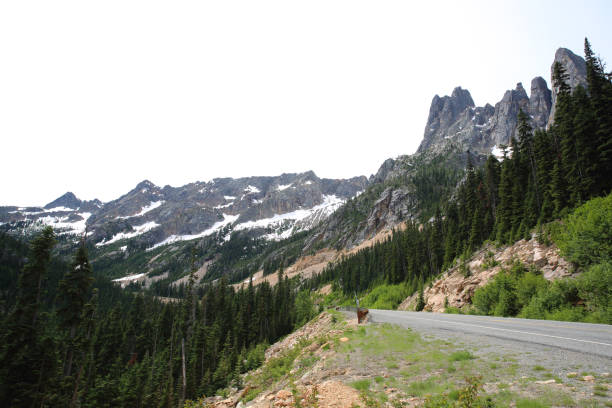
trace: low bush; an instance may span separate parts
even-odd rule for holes
[[[393,285],[385,284],[376,287],[371,291],[361,300],[360,305],[364,307],[376,309],[386,309],[390,310],[394,309],[409,296],[412,294],[407,284],[401,284]]]
[[[540,274],[523,269],[515,268],[511,271],[502,271],[488,284],[476,290],[472,300],[475,307],[475,311],[481,314],[500,316],[518,316],[523,318],[602,323],[612,324],[612,263],[606,262],[591,266],[586,272],[574,279],[563,279],[550,282],[544,279]]]
[[[612,257],[612,193],[606,197],[592,199],[576,209],[564,219],[560,227],[553,234],[553,239],[567,260],[583,267],[604,262],[609,262]]]

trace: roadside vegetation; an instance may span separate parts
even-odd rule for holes
[[[490,283],[476,291],[473,298],[474,312],[487,315],[506,316],[515,316],[534,319],[544,319],[612,324],[612,194],[606,197],[593,199],[579,207],[561,221],[552,223],[547,226],[544,239],[549,239],[556,243],[561,250],[562,255],[572,262],[576,269],[583,272],[576,277],[549,282],[536,270],[527,270],[523,265],[515,264],[511,269],[502,271]]]

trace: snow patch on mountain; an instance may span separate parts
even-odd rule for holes
[[[278,191],[282,191],[287,189],[291,187],[292,186],[292,182],[291,184],[283,185],[279,185],[277,188]]]
[[[113,282],[119,283],[122,288],[124,288],[128,285],[134,282],[136,282],[142,278],[146,276],[146,273],[141,273],[139,274],[129,275],[121,278],[115,279],[114,278]]]
[[[82,219],[77,221],[69,221],[70,217],[68,216],[52,216],[50,215],[38,218],[34,223],[35,228],[46,226],[51,226],[57,234],[80,234],[85,231],[87,219],[91,216],[91,213],[86,212],[77,214]]]
[[[158,201],[152,202],[147,206],[143,207],[139,213],[134,215],[133,217],[138,217],[143,215],[161,206],[164,202],[165,201],[162,200]]]
[[[114,235],[110,240],[106,241],[102,241],[96,244],[97,247],[108,245],[123,239],[127,239],[132,238],[145,233],[161,225],[153,221],[152,221],[141,225],[133,227],[134,231],[128,232],[122,232]]]
[[[185,235],[172,235],[163,241],[158,243],[147,249],[149,251],[159,247],[165,245],[173,243],[180,241],[185,241],[200,238],[211,235],[237,220],[239,216],[237,215],[233,215],[223,214],[224,220],[217,222],[210,228],[202,232],[197,234]]]
[[[233,202],[231,202],[227,204],[214,206],[213,208],[217,209],[221,209],[229,207],[233,205]]]
[[[120,219],[125,219],[143,216],[145,214],[161,206],[165,201],[161,200],[159,201],[151,202],[150,204],[142,208],[140,212],[136,214],[128,216],[122,216],[116,218]]]
[[[46,213],[67,212],[73,212],[77,210],[66,207],[61,206],[59,207],[52,208],[50,209],[46,209],[42,208],[41,211],[26,211],[25,212],[26,208],[18,208],[20,209],[14,211],[10,211],[9,214],[21,213],[22,214],[27,216],[28,215],[38,215]]]
[[[300,209],[292,212],[281,214],[276,214],[272,217],[253,221],[248,221],[235,226],[233,230],[242,230],[260,228],[267,229],[269,228],[275,231],[263,236],[266,240],[281,240],[289,237],[295,232],[312,228],[339,208],[345,201],[334,195],[323,195],[324,202],[310,209]]]
[[[53,208],[44,210],[44,211],[49,213],[56,212],[71,212],[79,209],[74,209],[62,206],[58,206]]]
[[[142,274],[129,275],[121,278],[115,279],[114,278],[113,282],[119,282],[130,281],[138,279],[146,275],[145,273],[140,273]]]
[[[250,193],[258,193],[262,192],[256,187],[251,185],[248,185],[244,190],[245,192]]]
[[[503,160],[504,156],[503,150],[499,147],[496,145],[492,148],[491,153],[491,154],[499,160]],[[507,151],[507,156],[510,157],[510,153],[511,152]]]

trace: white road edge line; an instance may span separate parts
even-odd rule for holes
[[[595,344],[601,345],[608,346],[612,347],[612,344],[605,343],[585,340],[576,339],[558,336],[542,334],[530,332],[492,327],[472,324],[467,323],[463,323],[448,321],[444,321],[444,323],[450,323],[460,325],[470,326],[488,329],[504,331],[524,334],[554,338],[574,341]],[[415,317],[409,317],[405,316],[405,318],[423,320],[428,321],[438,322],[442,322],[438,320]]]

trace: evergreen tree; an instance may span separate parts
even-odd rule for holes
[[[17,302],[15,307],[7,317],[3,324],[2,347],[0,354],[0,398],[6,406],[13,407],[31,406],[44,399],[44,391],[39,387],[41,380],[50,375],[53,368],[53,350],[43,348],[49,345],[39,318],[41,310],[41,299],[52,249],[55,244],[55,236],[51,227],[45,227],[40,234],[33,239],[30,245],[29,259],[19,277]]]
[[[66,357],[64,363],[64,376],[69,377],[72,375],[72,370],[73,360],[78,341],[77,336],[81,333],[78,333],[83,317],[83,313],[84,307],[90,296],[90,289],[93,282],[92,272],[87,255],[84,242],[82,242],[75,255],[71,269],[68,270],[59,284],[58,289],[58,313],[60,328],[65,331]]]

